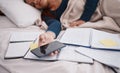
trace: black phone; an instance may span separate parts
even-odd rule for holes
[[[62,43],[58,41],[54,41],[50,43],[39,47],[32,50],[31,51],[32,53],[38,57],[42,57],[47,55],[51,53],[56,50],[58,50],[66,46],[65,45],[65,44]]]

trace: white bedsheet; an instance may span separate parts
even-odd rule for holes
[[[74,62],[62,61],[56,61],[52,62],[40,61],[31,60],[23,59],[22,58],[18,59],[4,60],[4,56],[6,52],[9,41],[10,36],[10,32],[15,31],[41,31],[39,32],[43,31],[38,28],[39,27],[33,26],[31,26],[27,28],[18,28],[13,24],[10,22],[12,24],[6,23],[10,20],[6,19],[6,17],[2,17],[2,19],[0,16],[0,73],[114,73],[112,69],[111,68],[100,63],[96,61],[95,60],[93,64],[78,63]],[[120,72],[117,68],[116,71]],[[5,20],[7,22],[1,22]]]

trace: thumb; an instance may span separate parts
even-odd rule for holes
[[[39,38],[39,46],[43,45],[45,43],[46,39],[45,35],[40,35]]]

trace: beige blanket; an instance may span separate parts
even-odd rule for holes
[[[120,0],[100,0],[99,5],[98,3],[98,7],[92,17],[90,21],[91,22],[88,22],[79,26],[80,27],[87,27],[101,29],[108,29],[120,32],[120,7],[118,7],[120,3]],[[68,6],[64,13],[62,15],[60,20],[64,27],[68,28],[69,27],[69,23],[74,21],[78,19],[79,19],[82,14],[83,10],[84,10],[85,0],[69,0]]]

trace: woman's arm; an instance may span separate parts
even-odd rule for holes
[[[59,34],[61,30],[61,25],[60,21],[57,20],[53,18],[46,16],[45,15],[44,20],[48,26],[48,27],[47,31],[51,31],[51,32],[55,33],[56,38]]]
[[[86,21],[85,22],[90,20],[96,9],[98,4],[99,0],[86,0],[85,7],[84,5],[84,10],[82,16],[80,18],[80,20]]]
[[[84,8],[83,14],[81,16],[79,20],[78,18],[78,20],[71,23],[70,26],[71,27],[75,27],[80,26],[80,25],[85,23],[86,22],[90,20],[96,9],[98,4],[99,0],[86,0],[86,2]]]
[[[48,26],[48,27],[47,31],[39,36],[39,46],[41,46],[47,44],[51,42],[57,37],[61,30],[61,23],[57,20],[46,16],[45,15],[44,20]],[[51,55],[51,56],[59,53],[57,52],[59,51],[55,51],[49,55]]]
[[[45,33],[41,34],[39,38],[40,40],[39,45],[44,45],[49,43],[53,41],[59,34],[61,30],[61,23],[57,20],[48,16],[45,16],[41,18],[44,19],[44,20],[48,26],[48,28]]]

